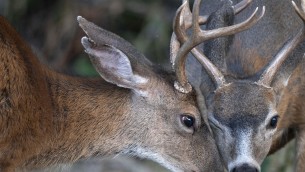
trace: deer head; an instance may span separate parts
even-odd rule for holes
[[[0,71],[1,75],[0,80],[0,111],[2,118],[0,125],[1,134],[0,155],[0,172],[39,168],[64,163],[72,163],[79,160],[104,156],[117,156],[124,154],[152,160],[175,172],[223,171],[223,169],[214,140],[208,130],[197,107],[195,95],[193,92],[185,94],[174,88],[175,73],[166,71],[148,61],[136,48],[120,37],[101,28],[81,17],[77,17],[79,24],[87,35],[81,41],[95,68],[101,76],[100,78],[83,78],[67,76],[53,71],[41,64],[26,44],[4,18],[0,16]]]
[[[124,134],[116,142],[124,142],[123,140],[132,140],[127,147],[122,150],[121,153],[149,159],[153,160],[173,171],[214,171],[223,170],[222,166],[216,167],[215,165],[220,163],[218,159],[219,156],[212,138],[207,129],[207,126],[202,122],[202,118],[196,106],[195,98],[195,94],[192,92],[186,94],[174,88],[175,75],[164,71],[158,67],[152,64],[138,51],[129,43],[120,37],[97,26],[81,17],[78,17],[78,21],[81,27],[85,32],[87,36],[82,38],[82,43],[92,62],[99,74],[107,81],[125,89],[130,89],[132,93],[130,96],[131,106],[125,118],[129,118],[127,123],[117,124],[122,126],[121,133],[125,133],[129,136],[124,138]]]
[[[224,51],[222,45],[217,44],[213,45],[215,50],[205,49],[208,55],[207,57],[196,46],[212,37],[211,35],[224,36],[232,31],[236,33],[250,27],[260,19],[264,13],[264,6],[260,16],[255,18],[256,10],[246,22],[231,26],[234,20],[234,14],[238,13],[239,9],[246,6],[250,1],[244,1],[232,8],[229,2],[225,3],[223,7],[210,16],[199,16],[199,12],[200,0],[194,2],[193,14],[191,14],[186,3],[181,7],[176,16],[174,27],[175,35],[178,37],[173,37],[173,42],[180,42],[174,44],[173,50],[177,50],[174,57],[178,59],[187,57],[187,53],[191,52],[202,65],[209,78],[205,79],[198,78],[201,82],[199,90],[205,99],[204,110],[213,133],[219,151],[225,166],[230,172],[249,171],[253,172],[260,171],[260,165],[268,153],[275,133],[277,130],[277,124],[280,119],[280,115],[277,111],[280,94],[278,86],[273,84],[274,78],[282,63],[300,42],[304,40],[305,36],[304,28],[302,28],[296,36],[287,42],[268,65],[264,69],[253,76],[246,78],[241,78],[235,77],[223,72],[224,70],[216,67],[210,60],[209,56],[219,56],[223,58],[227,54],[220,54]],[[292,2],[299,16],[304,20],[304,13]],[[180,75],[185,77],[179,81],[180,85],[185,85],[187,79],[186,75]],[[207,31],[200,30],[199,25],[207,23]],[[192,26],[192,32],[189,37],[186,33],[186,29]],[[208,85],[209,79],[211,84]],[[177,70],[180,67],[176,66]]]

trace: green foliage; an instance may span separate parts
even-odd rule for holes
[[[94,68],[93,67],[89,59],[89,58],[85,57],[87,58],[78,58],[73,64],[74,71],[76,71],[76,74],[84,76],[98,76],[98,74]]]
[[[262,172],[291,172],[293,171],[295,148],[295,143],[296,142],[292,141],[282,149],[267,158],[262,165]]]

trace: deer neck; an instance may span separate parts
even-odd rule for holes
[[[49,131],[52,132],[48,147],[45,147],[44,150],[27,162],[27,166],[39,167],[47,165],[51,165],[59,162],[68,163],[93,156],[109,156],[118,153],[124,149],[126,145],[128,146],[132,141],[122,135],[126,129],[127,121],[131,112],[129,111],[131,102],[130,98],[132,95],[129,90],[120,88],[106,82],[100,79],[83,79],[68,77],[52,73],[46,81],[51,102],[51,107],[54,112],[49,114],[51,119],[52,127]]]

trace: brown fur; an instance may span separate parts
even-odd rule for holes
[[[236,78],[240,78],[240,79],[249,77],[254,75],[262,69],[268,62],[266,57],[262,57],[257,50],[258,49],[252,48],[242,48],[241,41],[236,36],[235,40],[231,46],[231,50],[226,58],[227,67],[227,71],[228,75],[230,75]]]
[[[1,121],[0,125],[1,131],[1,152],[0,157],[2,169],[8,167],[20,165],[22,162],[19,157],[24,155],[24,158],[33,156],[33,154],[41,149],[41,146],[31,146],[39,143],[44,144],[46,136],[50,131],[50,125],[47,121],[51,120],[50,116],[46,115],[51,109],[49,96],[47,93],[47,87],[46,82],[38,82],[44,80],[43,75],[36,75],[43,72],[36,58],[32,58],[33,55],[29,48],[22,40],[11,26],[6,21],[2,16],[0,19],[0,34],[1,38],[0,45],[0,56],[1,60],[0,67],[0,72],[2,76],[0,79],[0,89],[1,99],[0,107]]]
[[[292,127],[293,131],[290,135],[295,136],[296,140],[296,163],[295,161],[296,167],[295,171],[304,171],[305,167],[304,165],[305,159],[305,154],[304,150],[305,144],[305,135],[304,131],[305,121],[305,109],[304,105],[305,95],[304,91],[305,89],[305,81],[303,78],[304,74],[304,68],[305,64],[302,61],[294,71],[291,76],[288,83],[287,87],[284,89],[282,98],[281,99],[278,110],[280,114],[283,114],[280,121],[279,125],[279,129],[286,130]],[[288,141],[290,140],[285,140],[285,136],[280,140]]]
[[[305,89],[305,82],[303,78],[304,74],[305,74],[304,69],[304,63],[301,63],[295,70],[291,76],[288,83],[288,86],[284,89],[282,98],[281,99],[279,106],[279,113],[282,114],[286,114],[282,116],[281,122],[279,126],[281,128],[296,127],[300,125],[304,125],[305,123],[305,108],[304,106],[305,94],[303,90]]]
[[[30,49],[3,17],[0,17],[0,107],[0,172],[10,172],[19,169],[26,169],[39,168],[58,163],[72,163],[80,159],[99,156],[109,156],[121,153],[152,159],[173,170],[194,171],[217,171],[222,170],[217,150],[213,140],[196,106],[194,94],[183,94],[175,90],[173,86],[173,78],[171,74],[150,66],[143,66],[146,60],[135,57],[131,60],[135,73],[145,76],[148,80],[148,84],[139,86],[146,96],[142,96],[134,91],[108,83],[101,79],[88,79],[71,77],[56,73],[41,65]],[[182,114],[192,115],[196,121],[196,129],[193,133],[181,123],[180,118]],[[150,155],[140,154],[143,150],[152,152],[158,155],[158,158]],[[161,163],[160,156],[166,161]],[[137,152],[139,148],[144,149]]]

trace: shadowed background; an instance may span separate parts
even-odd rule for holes
[[[73,75],[92,76],[97,76],[97,74],[91,65],[88,56],[83,52],[83,48],[80,43],[80,39],[84,34],[77,24],[76,17],[80,15],[100,26],[123,37],[134,45],[151,60],[156,63],[169,65],[169,41],[172,30],[171,28],[173,16],[181,1],[179,0],[78,0],[0,0],[0,14],[5,16],[31,45],[34,51],[42,62],[46,64],[55,70]],[[73,166],[58,168],[57,171],[101,171],[106,172],[131,171],[135,172],[162,171],[166,171],[153,163],[145,161],[131,160],[124,159],[112,161],[106,160],[102,162],[98,160],[87,162],[81,162]],[[263,172],[288,172],[292,171],[294,148],[294,144],[290,143],[287,147],[266,160],[263,165]],[[92,170],[87,170],[89,165]],[[53,168],[48,171],[56,170]]]

